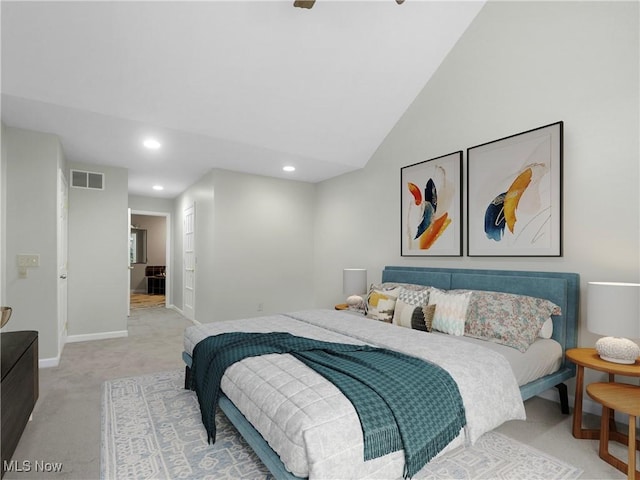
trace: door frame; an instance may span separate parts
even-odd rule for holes
[[[165,240],[165,270],[166,274],[165,285],[165,308],[168,308],[173,305],[172,298],[172,292],[171,287],[172,281],[171,240],[171,214],[167,212],[150,211],[131,209],[131,215],[138,215],[164,217],[165,219],[165,227],[166,231]],[[127,294],[129,299],[131,293],[129,287]],[[131,271],[129,274],[129,279],[131,276]]]
[[[62,168],[58,168],[57,203],[57,256],[56,260],[57,266],[57,301],[58,305],[57,320],[58,350],[58,359],[67,341],[68,323],[68,288],[67,284],[68,268],[68,226],[69,198],[68,183]]]

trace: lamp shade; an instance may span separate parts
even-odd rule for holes
[[[367,270],[360,268],[348,268],[343,270],[343,293],[349,295],[354,295],[366,293],[367,289]]]
[[[588,282],[587,312],[587,329],[596,334],[614,337],[640,338],[640,284],[630,283],[596,282]]]

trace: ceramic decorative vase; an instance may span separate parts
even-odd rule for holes
[[[625,338],[609,337],[605,337],[600,339],[596,342],[595,347],[601,358],[607,361],[623,364],[634,364],[640,355],[640,348],[637,344],[630,340]]]

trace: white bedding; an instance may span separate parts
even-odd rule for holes
[[[504,356],[512,368],[514,375],[519,386],[522,386],[532,381],[557,371],[562,364],[563,354],[561,345],[556,340],[539,338],[528,348],[526,352],[521,352],[514,348],[484,340],[470,337],[457,337],[458,340],[477,344],[490,349]],[[447,335],[445,334],[435,333],[435,335]]]
[[[364,462],[362,432],[357,415],[352,405],[335,386],[291,356],[275,354],[245,359],[228,368],[222,380],[221,389],[266,440],[293,474],[301,477],[318,478],[401,478],[404,464],[402,451]],[[509,420],[526,418],[517,382],[508,363],[503,355],[471,342],[462,342],[451,337],[424,333],[332,310],[310,310],[288,314],[212,323],[189,327],[185,332],[184,349],[190,355],[196,343],[210,335],[230,331],[262,332],[283,331],[320,340],[347,343],[365,343],[400,351],[436,363],[449,372],[457,383],[465,405],[467,425],[455,444],[472,443],[484,433]]]

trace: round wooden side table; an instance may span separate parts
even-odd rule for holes
[[[572,433],[575,438],[586,439],[600,439],[600,429],[582,429],[582,411],[584,380],[584,367],[607,373],[609,382],[615,382],[615,375],[619,375],[635,377],[640,377],[640,359],[633,364],[619,364],[603,360],[599,356],[595,348],[574,348],[566,351],[566,358],[570,361],[577,365],[576,380],[576,386],[573,417],[573,428]],[[616,432],[612,414],[610,420],[610,439],[626,444],[627,442],[627,436],[619,432]]]
[[[636,418],[640,416],[640,386],[614,382],[610,383],[592,383],[587,386],[588,395],[603,406],[599,443],[599,457],[626,474],[629,480],[640,479],[640,473],[636,469]],[[628,464],[624,462],[611,454],[608,449],[609,437],[609,417],[612,411],[618,411],[629,415],[628,442]]]

